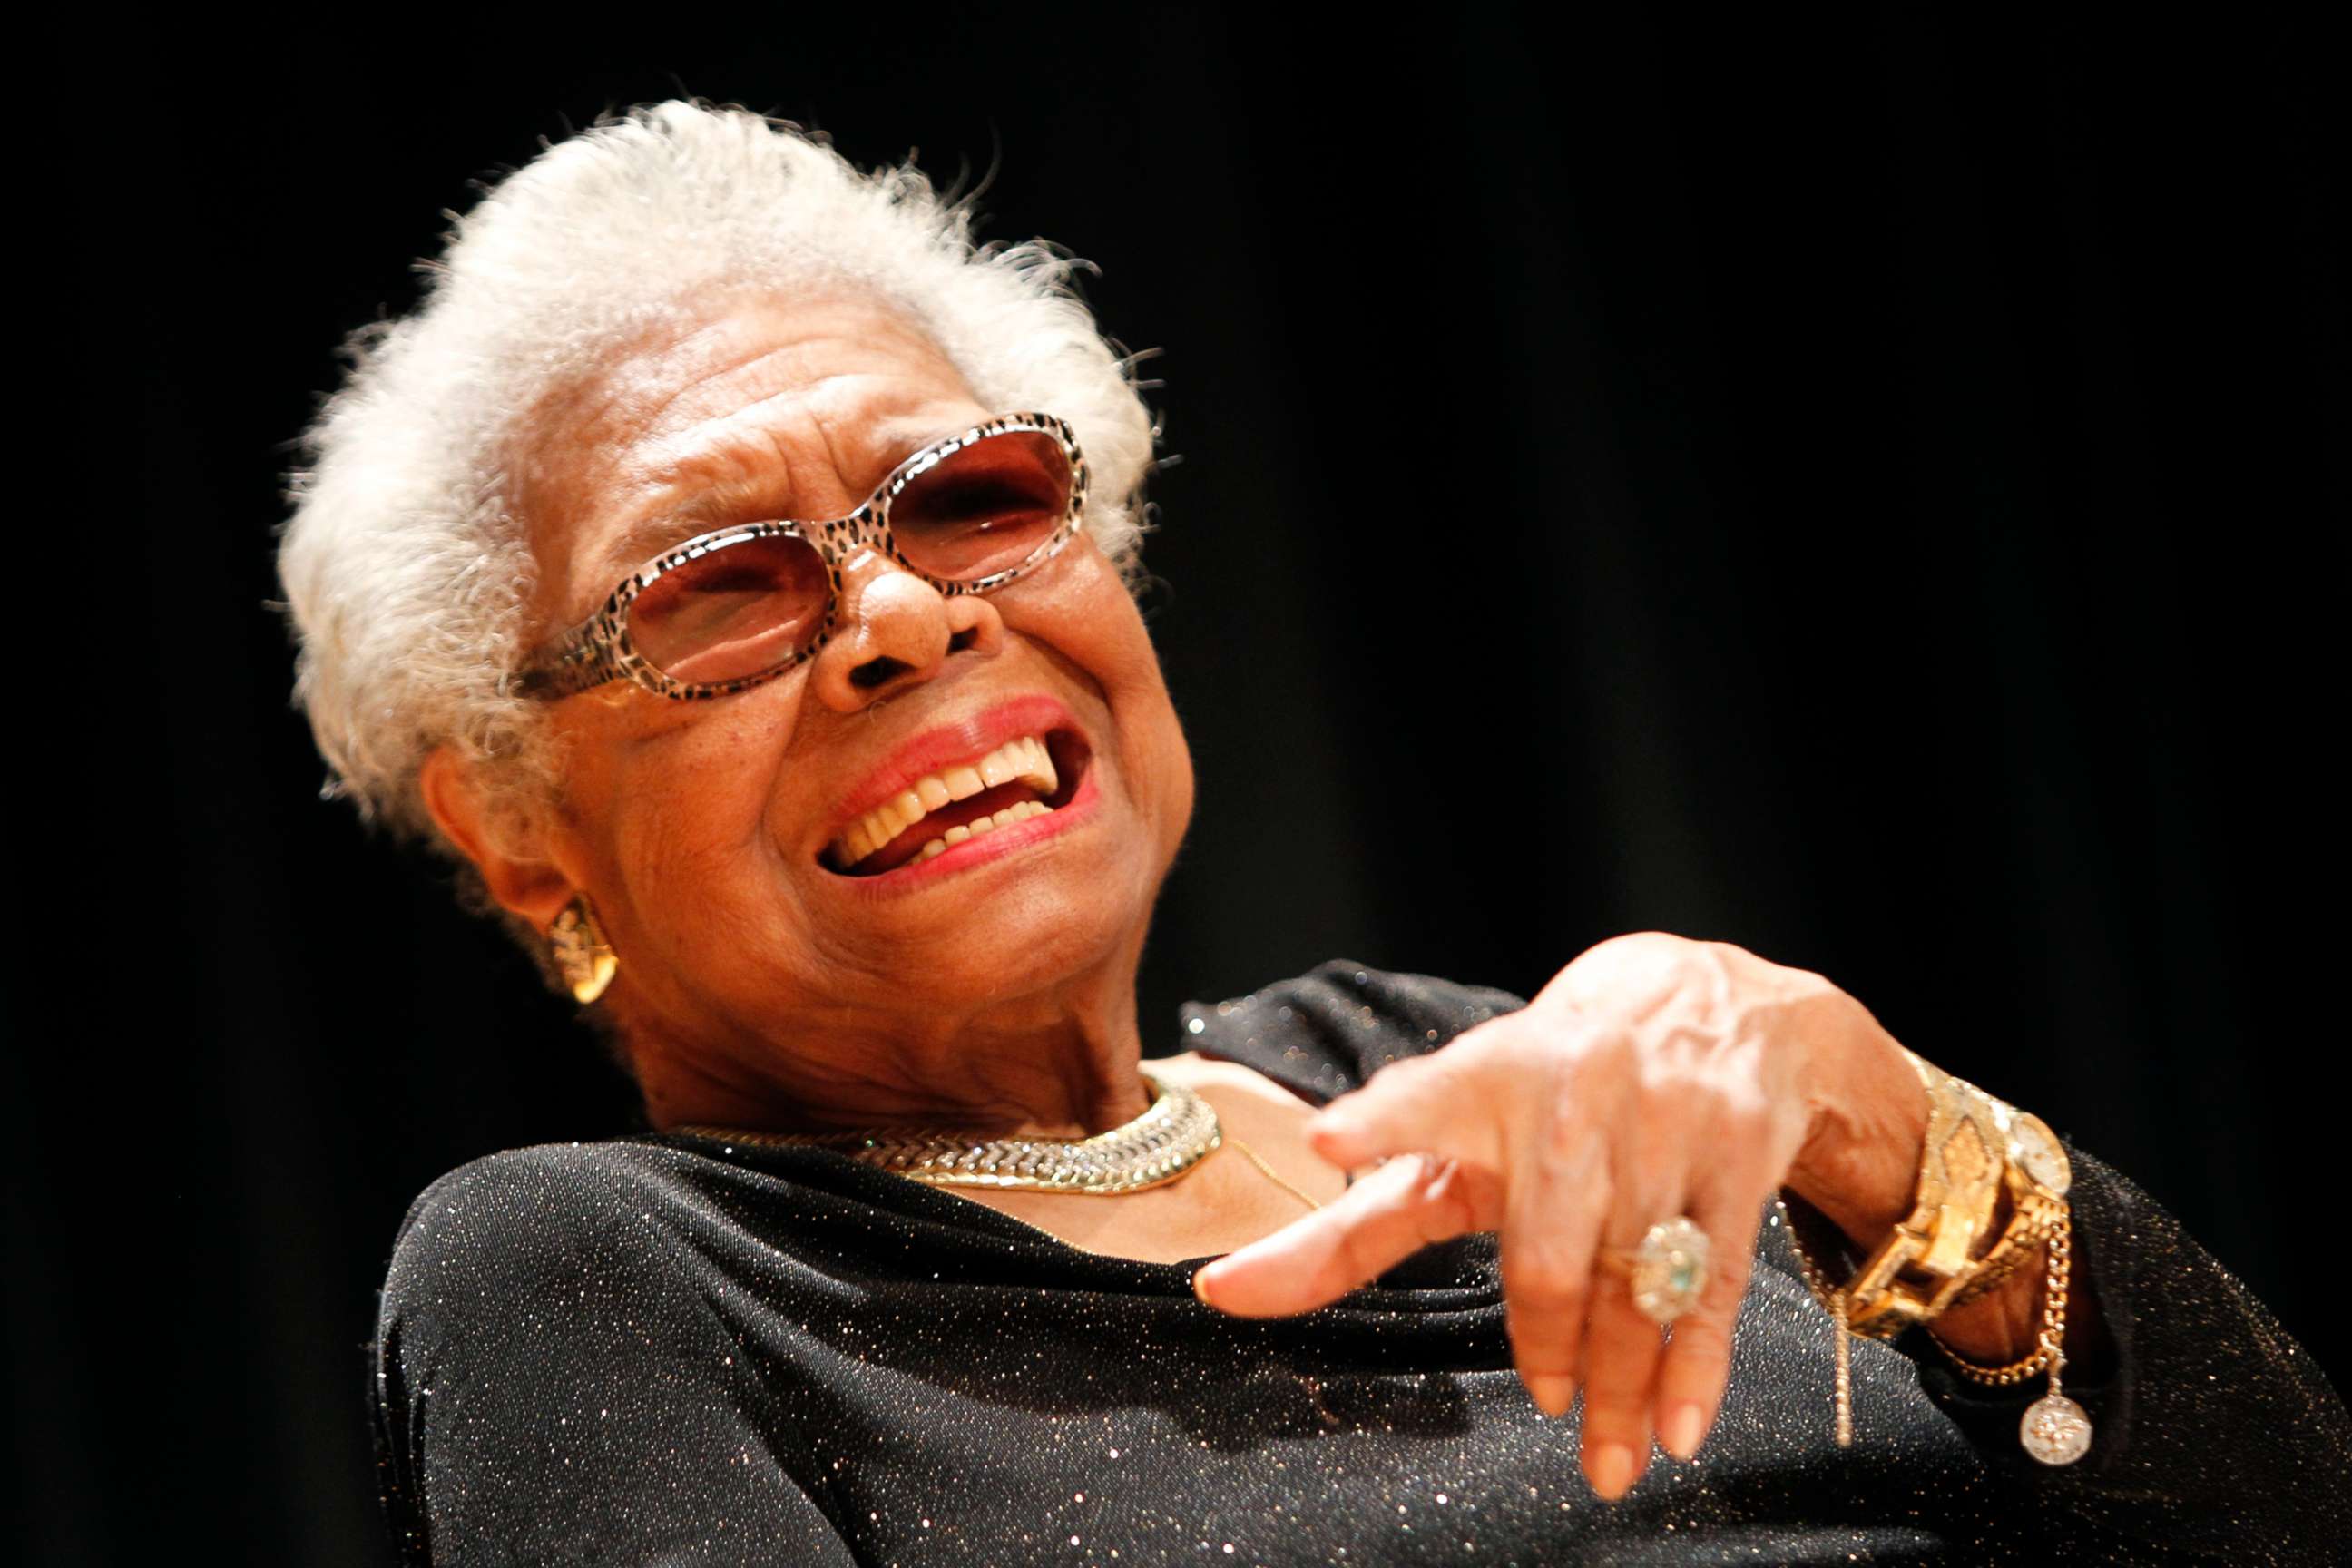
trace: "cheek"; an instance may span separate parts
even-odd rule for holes
[[[1055,624],[1067,628],[1061,650],[1097,681],[1109,702],[1119,731],[1120,763],[1138,805],[1160,829],[1171,852],[1188,824],[1193,802],[1193,777],[1189,751],[1169,695],[1160,666],[1138,607],[1110,564],[1090,549],[1083,574],[1074,573]]]
[[[1119,725],[1123,763],[1142,810],[1178,837],[1189,820],[1193,800],[1194,780],[1189,750],[1154,652],[1137,620],[1130,638],[1122,638],[1116,654],[1125,679],[1112,690],[1113,708]]]
[[[700,712],[656,713],[655,726],[607,739],[598,768],[583,770],[584,784],[593,780],[594,796],[580,801],[585,815],[601,824],[605,873],[619,882],[633,903],[670,915],[690,914],[697,900],[723,906],[738,901],[732,888],[767,871],[772,857],[766,829],[797,715],[797,677],[770,684],[794,689],[745,693]]]
[[[1148,768],[1159,835],[1160,868],[1163,877],[1188,829],[1194,805],[1195,781],[1188,746],[1171,707],[1163,696],[1160,707],[1165,721],[1159,729],[1156,750]]]
[[[1036,591],[1004,605],[1008,628],[1053,646],[1080,667],[1115,700],[1151,693],[1164,705],[1167,699],[1157,658],[1137,606],[1109,562],[1084,537],[1055,569],[1032,579]]]
[[[1172,762],[1168,770],[1170,810],[1179,838],[1189,822],[1195,802],[1195,780],[1187,742],[1171,706],[1167,712],[1167,726]]]

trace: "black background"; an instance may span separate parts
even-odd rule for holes
[[[20,418],[19,464],[64,485],[46,516],[18,518],[18,608],[42,612],[16,689],[20,892],[5,1232],[11,1427],[34,1556],[98,1561],[166,1543],[260,1561],[381,1563],[362,1396],[374,1289],[404,1205],[433,1175],[493,1148],[624,1130],[630,1103],[596,1047],[492,929],[455,911],[445,875],[325,803],[271,599],[280,475],[350,328],[415,300],[411,268],[485,178],[613,107],[690,92],[815,124],[861,165],[919,153],[941,183],[987,174],[987,237],[1048,236],[1102,266],[1086,288],[1108,333],[1158,358],[1166,434],[1150,618],[1201,771],[1202,807],[1164,900],[1142,980],[1150,1049],[1174,1049],[1172,1010],[1339,956],[1529,992],[1591,941],[1643,927],[1729,940],[1836,978],[1917,1050],[2028,1106],[2150,1187],[2340,1376],[2347,1363],[2322,1294],[2343,1142],[2341,526],[2347,516],[2345,251],[2316,37],[2239,13],[2222,32],[1873,12],[1582,17],[1443,6],[1399,30],[1286,22],[1271,10],[1022,7],[905,16],[859,6],[490,37],[478,16],[332,36],[199,29],[86,40],[113,64],[103,94],[20,104],[17,153],[62,176],[31,220],[54,240],[23,327],[63,330],[70,405]]]

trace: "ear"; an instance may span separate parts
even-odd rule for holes
[[[419,782],[424,803],[442,834],[478,868],[493,900],[543,932],[580,889],[556,864],[537,815],[523,813],[492,795],[476,771],[446,744],[431,752],[421,768]]]

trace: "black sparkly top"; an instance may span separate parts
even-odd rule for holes
[[[2018,1417],[2042,1387],[1986,1391],[1956,1378],[1919,1340],[1853,1345],[1855,1446],[1833,1444],[1831,1321],[1802,1286],[1784,1228],[1764,1226],[1721,1419],[1694,1463],[1660,1456],[1621,1503],[1599,1501],[1578,1469],[1578,1415],[1546,1421],[1512,1373],[1491,1234],[1432,1247],[1336,1304],[1291,1320],[1232,1320],[1193,1300],[1190,1264],[1154,1264],[1087,1253],[997,1211],[830,1152],[652,1136],[501,1152],[442,1177],[416,1201],[400,1234],[383,1300],[372,1385],[384,1503],[404,1563],[827,1564],[1192,1564],[2328,1562],[2352,1535],[2352,1421],[2322,1373],[2255,1299],[2130,1181],[2074,1149],[2077,1289],[2094,1297],[2115,1342],[2108,1366],[2067,1381],[2097,1426],[2090,1456],[2068,1469],[2044,1469],[2018,1447]],[[1182,1044],[1250,1066],[1318,1103],[1518,1002],[1504,994],[1336,963],[1235,1002],[1184,1008]]]

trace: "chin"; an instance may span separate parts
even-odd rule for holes
[[[835,952],[865,947],[872,957],[854,966],[861,973],[889,977],[895,994],[950,1011],[1053,990],[1108,966],[1118,967],[1129,986],[1168,858],[1141,833],[1118,834],[1103,820],[1083,831],[1004,847],[1004,851],[899,889],[851,887],[845,895],[850,906],[827,947]]]
[[[1038,888],[1002,900],[974,918],[970,912],[945,928],[891,942],[869,973],[883,977],[890,994],[883,1005],[952,1014],[975,1011],[1026,996],[1052,994],[1097,976],[1113,974],[1131,989],[1132,970],[1148,919],[1149,909],[1107,908],[1099,890],[1082,901],[1065,901]]]

